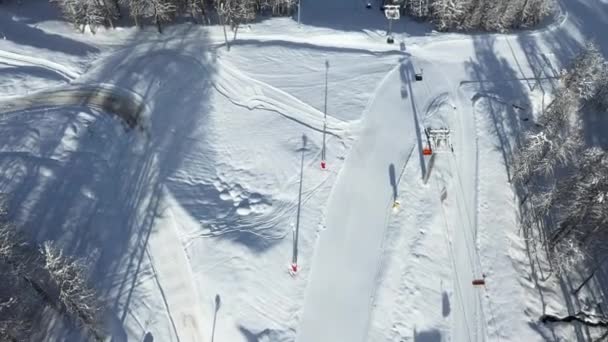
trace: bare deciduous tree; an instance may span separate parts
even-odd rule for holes
[[[118,16],[118,7],[112,4],[108,4],[105,0],[50,0],[57,4],[66,19],[75,25],[79,30],[84,31],[88,26],[92,32],[95,33],[97,27],[103,25],[113,26],[113,22]]]
[[[562,240],[553,248],[552,253],[553,263],[557,266],[556,270],[561,273],[569,273],[575,270],[577,265],[578,265],[585,259],[586,255],[579,241],[571,237]]]
[[[221,22],[224,27],[224,31],[227,47],[229,50],[229,44],[225,28],[226,23],[229,24],[233,34],[233,40],[235,40],[240,25],[244,22],[252,20],[255,18],[255,0],[216,0],[217,7]]]
[[[40,321],[40,314],[44,308],[51,308],[58,314],[78,324],[95,339],[102,340],[102,335],[99,329],[99,306],[95,292],[92,287],[88,286],[86,269],[80,261],[65,256],[59,249],[49,242],[45,243],[40,249],[27,242],[25,237],[16,227],[2,219],[0,223],[0,273],[2,277],[0,284],[0,341],[25,341],[32,335],[32,331]]]
[[[88,278],[86,269],[82,261],[65,256],[62,251],[58,248],[50,241],[46,241],[41,248],[41,252],[44,257],[44,267],[48,271],[50,278],[58,288],[59,293],[58,298],[65,308],[68,314],[78,319],[81,323],[90,327],[96,331],[97,317],[100,307],[95,292],[87,283]]]

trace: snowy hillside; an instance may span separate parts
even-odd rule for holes
[[[608,2],[601,0],[562,0],[558,15],[534,30],[487,34],[440,33],[427,24],[405,17],[393,25],[395,44],[386,44],[386,20],[375,1],[369,11],[363,1],[309,1],[302,1],[301,24],[291,17],[268,18],[240,27],[228,50],[222,26],[184,23],[165,26],[162,35],[152,26],[142,29],[126,24],[82,34],[61,19],[57,10],[44,1],[0,4],[0,193],[7,193],[9,218],[38,241],[55,240],[67,254],[85,258],[96,289],[104,305],[103,328],[108,341],[351,342],[362,341],[589,341],[604,334],[601,329],[566,323],[543,324],[540,316],[572,314],[587,304],[570,300],[572,286],[547,273],[546,261],[533,259],[529,242],[521,235],[519,199],[512,183],[511,157],[525,133],[553,99],[560,72],[587,41],[594,39],[606,57],[608,41],[601,33],[608,24]],[[85,340],[81,331],[50,313],[34,341]],[[450,128],[453,148],[427,157],[425,128]],[[472,285],[474,280],[485,280],[485,286]],[[291,272],[297,253],[297,273]]]

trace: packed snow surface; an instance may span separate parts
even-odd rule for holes
[[[542,312],[566,312],[560,289],[538,284],[518,229],[517,204],[510,182],[509,159],[529,118],[549,104],[557,75],[586,39],[595,38],[605,52],[608,46],[596,29],[607,26],[608,3],[598,0],[563,1],[558,17],[537,30],[508,34],[440,34],[428,25],[403,19],[395,25],[395,45],[385,44],[386,21],[379,10],[366,10],[363,1],[304,1],[300,26],[291,18],[271,18],[243,27],[228,50],[221,28],[188,24],[173,25],[160,36],[153,28],[123,28],[80,34],[54,16],[56,12],[44,2],[1,5],[0,19],[0,191],[7,194],[11,217],[38,240],[55,239],[71,254],[85,257],[106,308],[106,330],[113,340],[354,342],[361,341],[516,341],[571,340],[585,332],[566,328],[551,330],[537,321]],[[453,149],[430,158],[423,155],[426,127],[451,128]],[[79,340],[67,323],[54,322],[46,338]],[[298,273],[290,274],[296,230]],[[472,287],[472,280],[485,278],[486,287]]]

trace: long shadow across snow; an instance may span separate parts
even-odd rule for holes
[[[28,110],[23,106],[14,106],[13,110],[27,110],[6,117],[13,119],[36,113],[55,115],[63,111],[90,112],[84,116],[89,122],[82,126],[83,114],[66,115],[56,135],[62,138],[68,132],[80,132],[82,127],[88,127],[88,133],[72,135],[69,151],[57,155],[58,149],[64,149],[66,145],[59,139],[39,139],[44,146],[39,151],[39,157],[52,163],[51,168],[30,158],[0,174],[2,191],[12,192],[9,204],[14,220],[33,232],[37,240],[57,240],[68,254],[87,257],[95,285],[106,302],[109,334],[118,342],[127,338],[122,326],[131,307],[143,304],[136,302],[146,297],[137,285],[139,280],[149,272],[146,250],[154,222],[163,213],[164,182],[180,165],[191,147],[187,138],[196,127],[206,127],[211,81],[214,74],[214,61],[203,54],[199,61],[205,65],[204,71],[187,58],[181,58],[180,53],[186,51],[200,56],[201,47],[206,46],[206,36],[200,36],[201,46],[185,46],[178,39],[168,46],[164,43],[137,45],[130,49],[126,49],[94,66],[82,81],[92,81],[134,91],[140,95],[147,109],[146,114],[138,119],[145,131],[116,130],[103,114],[82,108],[99,101],[104,104],[108,99],[112,112],[121,112],[121,104],[113,101],[114,95],[104,96],[95,90],[66,108],[59,103],[54,106]],[[60,340],[79,340],[74,330],[56,329],[57,325],[70,324],[45,317],[42,321],[45,338]],[[12,165],[17,162],[1,152],[0,157],[4,165]],[[21,170],[17,180],[8,172],[16,167]],[[35,122],[28,122],[36,131],[44,131],[44,127],[37,128]],[[208,153],[209,163],[213,166],[213,153]],[[52,93],[46,93],[46,100],[53,101]],[[0,125],[11,125],[10,121],[3,120]],[[103,104],[98,110],[108,110]],[[74,92],[83,92],[76,87]]]
[[[6,39],[21,45],[25,45],[46,50],[51,50],[75,56],[85,56],[92,53],[98,53],[100,50],[93,46],[60,35],[49,33],[30,25],[25,22],[20,20],[18,15],[11,15],[8,10],[0,9],[0,34],[0,38]],[[56,20],[57,16],[52,18]]]

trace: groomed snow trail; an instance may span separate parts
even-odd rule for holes
[[[363,132],[348,157],[330,197],[325,230],[320,235],[311,267],[311,273],[297,337],[298,342],[328,342],[345,341],[354,342],[366,340],[371,306],[376,285],[384,237],[392,205],[392,190],[389,170],[392,164],[395,170],[402,170],[409,154],[416,144],[415,120],[409,98],[403,94],[400,88],[395,86],[403,82],[404,66],[400,65],[391,71],[380,85],[365,114]]]

